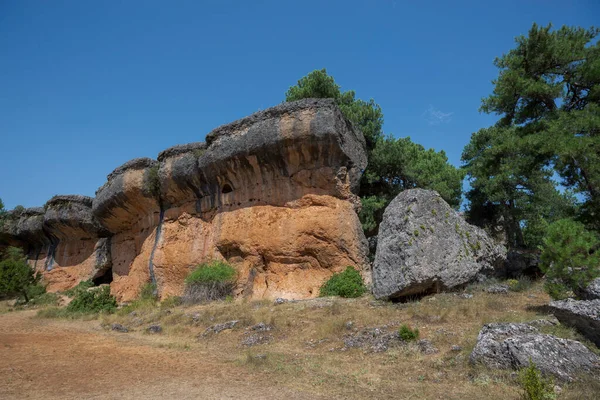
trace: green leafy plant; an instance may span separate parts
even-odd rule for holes
[[[516,292],[522,292],[528,290],[532,285],[532,280],[528,277],[523,275],[521,276],[520,276],[516,279],[510,279],[506,281],[506,283],[511,291]]]
[[[596,251],[600,246],[600,240],[597,234],[586,230],[583,224],[569,219],[561,219],[549,225],[546,236],[543,240],[542,252],[540,259],[540,267],[546,275],[547,280],[546,289],[551,296],[558,298],[563,296],[560,292],[572,291],[576,294],[586,288],[589,282],[600,275],[600,252]]]
[[[553,390],[553,382],[549,379],[543,377],[538,367],[530,359],[528,367],[522,369],[519,374],[519,382],[523,390],[522,399],[525,400],[552,400],[556,399],[556,395]]]
[[[148,169],[147,176],[147,188],[150,193],[156,197],[160,196],[160,184],[159,171],[159,167],[160,166],[156,165]]]
[[[185,281],[185,285],[184,294],[182,299],[184,303],[190,304],[223,299],[232,294],[235,283],[237,272],[232,266],[222,261],[216,260],[209,263],[202,264],[189,274]]]
[[[71,313],[97,313],[102,312],[107,313],[111,313],[115,311],[117,307],[117,303],[115,297],[110,294],[110,286],[102,286],[96,289],[92,289],[78,292],[73,300],[69,304],[67,307],[67,311]]]
[[[8,247],[5,251],[4,258],[0,263],[0,296],[15,296],[22,297],[26,303],[30,300],[29,290],[39,282],[39,277],[27,263],[22,250],[16,247]]]
[[[351,266],[348,266],[345,271],[333,275],[328,281],[324,283],[320,289],[320,296],[338,296],[348,298],[360,297],[362,295],[367,291],[359,272]]]
[[[65,291],[64,294],[69,297],[74,297],[81,292],[86,291],[90,288],[95,286],[92,280],[84,280],[86,281],[81,281],[74,287]]]
[[[420,334],[418,328],[411,329],[408,325],[404,324],[399,328],[399,329],[398,333],[400,338],[405,341],[414,341],[418,339]]]

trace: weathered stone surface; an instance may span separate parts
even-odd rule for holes
[[[550,302],[549,307],[551,311],[562,324],[576,328],[585,337],[600,347],[600,299],[579,301],[571,299]]]
[[[86,196],[74,195],[62,195],[53,197],[45,204],[45,211],[43,220],[44,226],[49,234],[55,237],[59,240],[68,240],[74,238],[85,239],[99,237],[107,237],[109,233],[99,222],[94,216],[92,212],[92,198]]]
[[[580,294],[581,298],[585,299],[586,300],[591,300],[600,299],[600,278],[595,278]]]
[[[504,279],[515,278],[522,276],[536,276],[542,273],[539,269],[540,254],[538,250],[511,249],[507,255],[503,270],[498,270],[497,276]]]
[[[419,189],[411,189],[400,193],[385,210],[383,220],[379,228],[377,250],[373,270],[373,293],[378,298],[395,298],[404,296],[458,288],[470,282],[481,280],[495,273],[496,269],[502,268],[506,255],[505,248],[496,244],[483,230],[469,224],[434,191]]]
[[[470,357],[471,363],[480,363],[490,368],[511,369],[520,369],[528,366],[530,361],[536,364],[543,373],[552,375],[564,381],[570,381],[583,373],[592,373],[596,374],[600,372],[600,358],[579,342],[560,338],[550,335],[539,334],[536,328],[526,324],[495,323],[485,325],[480,332],[474,349]]]

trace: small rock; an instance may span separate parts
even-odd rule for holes
[[[470,299],[473,298],[473,294],[466,293],[462,293],[459,297],[466,299]]]
[[[425,354],[434,354],[439,352],[439,350],[433,346],[432,342],[430,340],[426,339],[422,339],[417,342],[417,343],[421,352]]]
[[[206,329],[202,336],[206,336],[210,334],[217,334],[225,330],[232,329],[236,326],[239,321],[237,320],[233,320],[231,321],[214,325]]]
[[[283,298],[278,298],[274,301],[274,305],[280,305],[288,302],[288,300]]]
[[[527,324],[534,326],[538,328],[548,326],[556,326],[558,323],[558,321],[554,316],[552,320],[548,319],[539,319],[531,321]]]
[[[261,344],[265,344],[269,343],[274,339],[272,335],[268,334],[264,335],[265,334],[258,334],[255,333],[251,334],[246,334],[241,343],[245,346],[253,346]]]
[[[111,330],[119,332],[126,333],[128,332],[128,329],[124,326],[120,324],[116,323],[113,323],[111,326]]]
[[[248,330],[264,332],[265,331],[271,331],[273,328],[273,326],[265,323],[263,322],[261,322],[249,328],[248,329]]]
[[[354,322],[350,321],[347,321],[345,324],[345,328],[348,330],[352,330],[354,326]]]
[[[161,326],[157,324],[152,324],[154,325],[151,325],[145,330],[149,333],[155,334],[162,333],[162,328]]]
[[[509,290],[509,285],[499,284],[497,285],[491,285],[484,290],[488,293],[501,294],[508,294]]]
[[[136,311],[133,311],[129,313],[129,316],[132,317],[136,317],[138,315]]]
[[[462,347],[458,345],[454,345],[451,347],[451,351],[458,352],[462,351]]]

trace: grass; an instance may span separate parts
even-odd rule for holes
[[[550,300],[540,283],[534,282],[527,290],[500,295],[484,292],[482,286],[471,286],[472,298],[467,299],[453,293],[440,293],[406,303],[377,302],[367,295],[357,298],[323,298],[273,305],[272,301],[220,301],[190,306],[178,305],[177,300],[140,302],[137,308],[124,308],[113,314],[103,314],[99,317],[104,327],[117,322],[130,329],[129,337],[138,337],[150,345],[174,352],[184,351],[201,357],[213,358],[245,368],[255,376],[271,380],[288,389],[308,390],[333,398],[347,397],[348,392],[355,398],[396,398],[400,392],[403,398],[424,399],[479,399],[484,398],[517,399],[523,391],[517,377],[510,371],[496,371],[469,365],[468,358],[482,325],[491,322],[523,322],[547,317],[538,310]],[[345,336],[363,328],[387,326],[389,332],[397,331],[403,325],[418,330],[420,338],[428,339],[440,352],[432,355],[422,355],[414,341],[383,353],[367,354],[361,348],[342,351]],[[248,328],[260,322],[272,325],[273,342],[248,348],[241,346],[241,340],[249,333]],[[564,386],[559,398],[580,399],[593,398],[586,394],[585,386],[599,388],[599,383],[575,383]],[[232,320],[240,321],[233,329],[205,337],[201,334],[210,326]],[[580,340],[578,333],[560,326],[541,328],[543,332]],[[164,330],[162,335],[145,335],[145,327],[158,322]],[[60,313],[59,309],[49,307],[45,313]],[[454,345],[460,346],[462,350],[452,351]]]

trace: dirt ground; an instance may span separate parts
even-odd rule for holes
[[[212,358],[208,354],[190,353],[155,347],[155,338],[146,338],[140,335],[121,335],[101,330],[98,321],[67,321],[35,318],[35,311],[8,312],[0,316],[0,399],[168,399],[172,398],[185,399],[319,399],[318,395],[287,390],[272,382],[251,375],[243,368]]]

